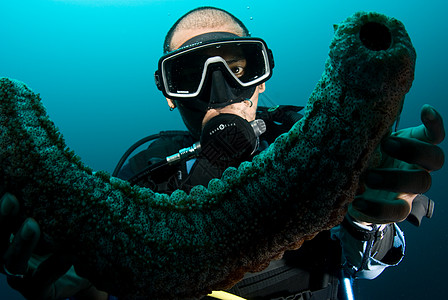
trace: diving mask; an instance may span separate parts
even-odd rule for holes
[[[175,100],[184,100],[197,99],[200,94],[209,88],[207,83],[216,71],[220,71],[232,88],[244,90],[254,88],[269,79],[272,75],[274,65],[272,53],[262,39],[249,37],[240,37],[230,33],[223,33],[219,32],[200,35],[188,41],[180,48],[160,58],[155,76],[157,86],[167,98]]]

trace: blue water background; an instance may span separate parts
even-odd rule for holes
[[[377,11],[395,17],[404,22],[418,54],[415,81],[406,101],[399,128],[420,125],[420,108],[425,102],[434,105],[444,117],[448,119],[447,45],[448,25],[446,19],[447,1],[382,0],[370,1],[235,1],[130,1],[60,0],[10,1],[0,2],[0,75],[20,79],[41,95],[49,114],[65,136],[66,142],[91,167],[111,172],[123,152],[137,139],[163,130],[184,128],[177,111],[170,112],[162,95],[154,85],[153,76],[157,61],[161,54],[164,35],[174,21],[187,11],[200,5],[212,5],[227,9],[246,23],[253,36],[263,37],[274,52],[276,63],[274,76],[267,84],[267,93],[275,104],[305,104],[323,69],[333,31],[333,26],[358,10]],[[387,270],[377,280],[360,282],[354,287],[359,299],[441,299],[445,297],[448,241],[447,225],[448,205],[446,197],[447,167],[433,174],[433,185],[428,195],[437,202],[434,218],[418,229],[405,223],[401,225],[407,237],[407,256],[399,267]],[[0,299],[23,299],[6,285],[4,276],[0,275]],[[441,145],[448,154],[447,141]]]

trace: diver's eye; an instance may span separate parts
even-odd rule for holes
[[[229,68],[233,73],[235,76],[239,78],[243,76],[245,72],[247,63],[245,58],[237,57],[231,56],[233,57],[225,57],[226,63],[227,63]]]
[[[234,74],[238,77],[239,77],[243,76],[244,72],[244,68],[240,66],[234,66],[236,67],[232,67],[231,69]]]

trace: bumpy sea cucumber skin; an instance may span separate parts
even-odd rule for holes
[[[309,100],[304,118],[266,150],[249,162],[227,170],[221,179],[212,180],[207,187],[197,186],[188,194],[178,190],[170,196],[134,186],[101,172],[94,174],[66,146],[61,136],[47,116],[38,96],[22,83],[5,78],[0,79],[0,148],[1,179],[9,191],[18,195],[22,202],[24,215],[35,217],[56,250],[72,251],[79,259],[76,265],[77,271],[88,278],[98,287],[128,299],[144,296],[152,299],[197,297],[215,289],[222,289],[235,283],[245,272],[259,270],[286,250],[299,247],[304,240],[339,223],[358,186],[359,178],[376,146],[388,131],[401,109],[403,99],[412,84],[415,60],[415,52],[403,25],[397,20],[375,13],[359,12],[337,26],[324,72]],[[372,51],[363,46],[359,38],[360,27],[367,22],[378,22],[388,27],[392,35],[392,44],[388,50]]]

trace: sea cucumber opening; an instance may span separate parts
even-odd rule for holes
[[[392,36],[389,28],[382,24],[374,22],[365,23],[361,28],[359,36],[364,46],[371,50],[375,51],[386,50],[391,46],[392,40]]]

